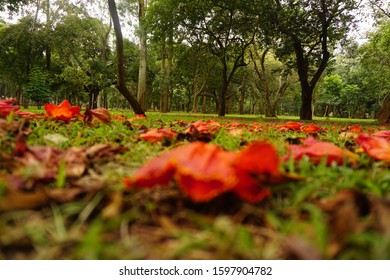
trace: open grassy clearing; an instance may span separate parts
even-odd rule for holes
[[[0,165],[0,192],[3,198],[0,216],[0,258],[5,259],[223,259],[284,259],[288,258],[309,259],[319,258],[330,259],[388,259],[390,255],[390,174],[388,165],[383,162],[376,162],[363,153],[359,154],[358,164],[352,167],[347,164],[327,166],[324,161],[316,166],[306,158],[298,162],[288,161],[281,165],[281,170],[301,176],[300,180],[272,186],[272,196],[257,204],[246,203],[228,193],[205,203],[192,203],[173,183],[170,187],[136,191],[124,189],[123,178],[131,175],[147,161],[179,145],[185,145],[188,139],[149,143],[138,138],[145,128],[169,127],[183,133],[187,127],[177,124],[178,120],[190,121],[213,119],[223,123],[228,122],[259,123],[266,128],[262,131],[252,132],[245,128],[239,133],[233,134],[225,127],[211,133],[207,140],[229,151],[237,151],[248,143],[258,140],[271,142],[281,157],[287,152],[286,141],[308,136],[302,132],[280,131],[271,127],[276,123],[284,123],[290,119],[266,120],[253,116],[228,116],[222,119],[206,115],[170,114],[148,113],[148,120],[114,120],[109,124],[86,125],[80,121],[66,123],[43,120],[32,120],[28,126],[31,130],[27,138],[28,146],[49,146],[64,150],[74,147],[86,147],[105,143],[111,147],[124,146],[123,152],[103,154],[94,153],[88,160],[87,168],[82,177],[75,180],[66,178],[61,167],[54,179],[48,182],[31,183],[31,179],[37,170],[25,168],[23,172],[25,193],[35,193],[39,190],[54,190],[59,192],[66,203],[52,196],[41,204],[32,204],[17,210],[4,206],[11,186],[7,177],[9,166]],[[350,139],[340,138],[339,132],[354,121],[338,122],[330,120],[318,120],[314,122],[329,131],[318,134],[317,138],[356,151],[358,147]],[[0,141],[2,154],[11,155],[15,146],[16,133],[6,131]],[[358,123],[364,131],[381,129],[375,122],[365,120]],[[132,117],[131,113],[117,111],[110,114],[126,115],[126,119]],[[74,195],[69,193],[78,188],[83,189]],[[23,206],[20,197],[13,197]]]

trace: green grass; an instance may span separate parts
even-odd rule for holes
[[[363,154],[359,154],[359,165],[352,167],[346,165],[329,167],[324,164],[315,165],[305,159],[297,163],[289,162],[282,164],[281,169],[298,174],[303,179],[271,187],[273,196],[255,205],[243,202],[228,194],[207,203],[194,204],[174,186],[140,191],[124,191],[123,178],[132,174],[149,159],[161,154],[181,143],[175,141],[152,144],[139,139],[141,125],[148,127],[160,127],[176,120],[194,121],[212,119],[224,122],[238,121],[244,123],[259,122],[264,125],[284,122],[298,118],[282,117],[270,120],[254,115],[228,115],[222,118],[212,115],[177,113],[164,114],[149,112],[147,120],[134,120],[132,129],[122,121],[115,120],[107,125],[86,126],[82,122],[58,123],[43,120],[31,121],[31,133],[28,137],[28,146],[52,146],[62,149],[87,146],[102,143],[125,146],[129,151],[87,167],[94,170],[94,179],[105,184],[103,188],[75,197],[71,202],[65,203],[52,202],[36,209],[0,212],[0,259],[261,259],[315,258],[334,259],[390,259],[389,216],[390,183],[389,168],[382,162],[375,162]],[[281,156],[286,152],[285,139],[306,136],[301,132],[282,132],[272,129],[259,132],[244,131],[243,135],[233,136],[222,129],[213,136],[211,142],[231,151],[240,150],[244,143],[259,140],[271,141]],[[364,129],[380,129],[374,120],[347,120],[315,118],[314,122],[329,129],[334,125],[341,128],[358,122]],[[39,188],[66,189],[69,178],[65,178],[63,167],[56,176],[56,181],[49,183],[40,183]],[[360,194],[350,199],[343,199],[325,211],[321,204],[337,199],[340,191],[348,189]],[[320,139],[344,146],[345,140],[339,139],[338,130],[318,135]],[[9,134],[6,140],[0,140],[2,151],[7,154],[11,154],[15,135]],[[359,195],[371,200],[371,207],[368,214],[361,214],[356,209],[360,207]],[[11,187],[5,182],[6,172],[0,169],[0,201]],[[55,134],[63,136],[62,141],[50,141],[46,136]],[[345,223],[352,222],[351,226],[344,228],[338,227],[339,219],[345,219]],[[112,111],[111,115],[124,114],[130,119],[133,115],[125,111]]]

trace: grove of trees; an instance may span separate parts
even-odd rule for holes
[[[295,0],[250,1],[238,0],[109,0],[105,1],[23,0],[0,0],[2,15],[0,19],[0,98],[16,97],[19,104],[41,106],[47,102],[59,102],[66,98],[72,103],[89,107],[132,108],[137,115],[149,110],[217,113],[220,117],[230,113],[247,114],[262,114],[268,117],[283,115],[299,115],[302,120],[310,120],[315,116],[354,118],[376,118],[385,123],[390,121],[390,4],[385,1]],[[350,36],[363,14],[369,15],[376,21],[363,43]],[[15,23],[7,23],[9,14],[18,19]]]

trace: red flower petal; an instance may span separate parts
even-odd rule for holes
[[[11,104],[17,100],[13,98],[11,99],[4,99],[0,100],[0,116],[5,117],[9,115],[12,111],[15,112],[19,110],[20,108],[21,107],[17,105],[13,105]]]
[[[390,140],[390,130],[381,130],[383,131],[378,131],[373,134],[373,136],[378,137],[384,138],[388,140]]]
[[[68,121],[73,118],[80,114],[80,107],[76,106],[71,106],[68,100],[64,100],[60,105],[50,104],[49,103],[44,105],[44,107],[47,116],[54,120],[59,120]]]
[[[266,173],[270,174],[274,174],[279,173],[278,164],[279,160],[276,152],[274,148],[271,144],[264,142],[252,142],[252,143],[239,152],[235,161],[235,166],[240,170],[250,174]]]
[[[342,164],[347,157],[351,163],[355,163],[356,156],[350,152],[342,149],[335,145],[331,143],[323,142],[319,142],[312,137],[308,137],[310,138],[305,139],[305,145],[289,145],[289,154],[283,159],[286,160],[291,156],[292,156],[294,160],[301,160],[304,156],[308,156],[311,161],[318,164],[325,158],[328,166],[335,162],[338,164]]]
[[[191,125],[191,126],[196,128],[198,132],[203,133],[215,132],[216,131],[221,127],[221,124],[215,121],[211,120],[209,120],[205,122],[201,120],[199,120],[197,121]]]
[[[304,126],[302,129],[303,132],[311,134],[315,134],[319,132],[320,130],[321,132],[321,128],[315,125],[316,124],[311,124],[307,126]]]
[[[164,186],[168,185],[173,178],[175,171],[175,166],[170,162],[171,158],[175,156],[176,151],[172,150],[164,155],[159,157],[154,158],[146,164],[137,170],[137,171],[133,177],[125,179],[125,185],[129,188],[149,188],[153,187],[157,185]]]
[[[140,137],[142,139],[149,142],[153,143],[161,141],[165,139],[172,139],[178,135],[178,133],[170,129],[166,128],[161,128],[163,129],[151,129],[145,133],[141,134]]]
[[[199,202],[207,201],[227,191],[233,191],[241,198],[250,202],[258,202],[270,194],[269,190],[263,187],[261,183],[265,177],[269,177],[279,173],[278,168],[278,161],[276,153],[272,146],[267,143],[256,142],[251,144],[241,152],[231,152],[225,151],[216,145],[199,142],[194,143],[174,149],[164,155],[151,160],[138,170],[132,178],[125,179],[125,185],[130,188],[148,188],[158,185],[167,185],[171,179],[175,179],[180,189],[194,201]]]
[[[348,130],[351,132],[362,133],[363,131],[359,125],[356,125],[348,127]]]
[[[295,122],[291,121],[289,122],[288,122],[284,125],[288,128],[295,131],[301,131],[301,129],[303,125],[303,124],[299,122]]]
[[[390,163],[390,141],[387,140],[383,138],[377,137],[372,137],[366,134],[360,134],[356,140],[356,141],[371,158],[372,156],[372,158]]]

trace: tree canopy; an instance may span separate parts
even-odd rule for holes
[[[349,31],[355,28],[355,15],[363,10],[360,1],[320,0],[299,1],[295,0],[252,1],[232,0],[182,1],[174,0],[118,1],[119,12],[113,28],[107,4],[113,1],[98,2],[84,1],[70,2],[61,0],[49,1],[2,1],[3,7],[15,12],[21,7],[28,7],[15,24],[0,24],[0,89],[3,96],[16,96],[19,102],[37,104],[30,93],[24,92],[32,80],[33,69],[45,70],[46,83],[50,90],[50,99],[56,101],[65,97],[94,108],[98,106],[124,106],[123,99],[132,100],[138,102],[142,111],[157,110],[164,112],[175,110],[214,112],[221,116],[230,113],[258,113],[274,117],[281,114],[298,114],[301,119],[310,119],[314,116],[335,115],[342,117],[378,117],[387,103],[389,90],[388,47],[389,28],[388,3],[378,0],[369,1],[371,12],[376,21],[376,28],[368,35],[366,43],[361,44],[348,37]],[[117,70],[123,65],[122,89],[127,88],[126,98],[115,93],[114,86],[121,75]],[[340,91],[331,93],[327,90],[329,79],[340,76]],[[126,10],[132,10],[131,27],[121,14]],[[118,26],[123,28],[122,40],[114,40],[114,35],[118,39]],[[117,50],[123,41],[123,57]]]

